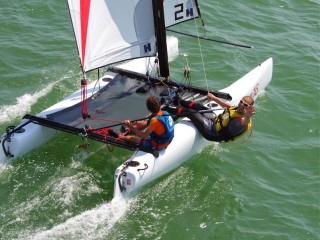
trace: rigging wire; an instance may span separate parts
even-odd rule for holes
[[[185,64],[184,63],[183,71],[184,71],[183,75],[183,79],[187,86],[191,86],[191,82],[190,69],[188,62],[188,55],[186,54],[180,54],[183,56]]]
[[[202,48],[200,40],[200,37],[198,28],[196,18],[194,18],[195,27],[196,29],[198,42],[200,54],[203,68],[204,75],[206,82],[207,91],[209,92],[208,80],[207,79],[205,66],[204,61],[203,55]],[[204,22],[201,17],[202,23],[203,28],[204,26]],[[192,3],[192,8],[194,8],[193,3],[193,1],[191,1]]]
[[[247,44],[236,43],[228,41],[221,40],[209,38],[205,36],[198,36],[191,34],[167,28],[166,30],[170,32],[171,32],[182,35],[190,37],[199,38],[202,40],[210,41],[214,42],[219,43],[230,45],[238,47],[247,48],[254,48],[253,46],[245,45]]]
[[[92,90],[90,98],[91,97],[94,95],[94,92],[98,84],[99,84],[98,88],[98,92],[101,88],[100,81],[100,68],[98,68],[98,74],[96,82]]]
[[[253,47],[253,51],[257,61],[260,66],[261,62],[258,54],[256,50],[255,52],[255,50]]]

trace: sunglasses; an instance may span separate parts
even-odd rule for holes
[[[246,108],[250,106],[251,105],[247,103],[242,100],[240,100],[240,103],[244,105]]]

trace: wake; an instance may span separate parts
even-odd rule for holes
[[[102,204],[94,209],[89,210],[69,219],[65,222],[53,227],[52,229],[38,232],[33,236],[28,237],[28,239],[42,240],[43,239],[104,239],[108,234],[110,230],[116,223],[125,213],[129,209],[131,204],[135,200],[131,199],[117,198],[110,202]]]
[[[46,95],[51,91],[55,84],[56,84],[60,81],[55,81],[57,82],[51,83],[47,86],[39,91],[33,94],[28,93],[16,98],[16,103],[13,105],[5,105],[0,107],[0,112],[2,113],[0,116],[0,123],[10,122],[11,121],[19,117],[21,117],[27,113],[31,111],[31,107],[36,103],[37,103],[38,99]]]

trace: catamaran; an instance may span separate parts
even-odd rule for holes
[[[175,81],[170,78],[168,61],[171,51],[166,50],[177,43],[166,36],[166,29],[172,26],[190,20],[195,20],[201,17],[199,6],[197,0],[176,0],[172,1],[154,0],[134,0],[130,1],[120,0],[115,1],[107,0],[67,0],[84,78],[81,81],[81,89],[68,97],[40,113],[36,115],[26,114],[19,126],[9,126],[1,138],[0,160],[12,159],[20,156],[43,144],[60,131],[75,134],[84,139],[90,139],[134,151],[132,156],[115,170],[114,197],[118,197],[130,194],[148,183],[178,167],[208,144],[187,117],[175,123],[175,137],[166,150],[159,151],[140,147],[139,145],[121,140],[115,132],[119,132],[123,121],[127,119],[136,120],[145,118],[148,114],[145,104],[146,99],[152,95],[159,97],[166,104],[173,104],[172,100],[178,90],[182,99],[200,101],[218,115],[221,111],[221,107],[208,101],[206,97],[209,92],[233,104],[237,104],[244,95],[250,95],[255,99],[268,85],[272,78],[273,60],[269,58],[228,87],[217,91],[210,90]],[[95,82],[87,84],[86,73],[108,66],[108,71]]]

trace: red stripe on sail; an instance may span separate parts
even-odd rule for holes
[[[80,12],[81,30],[81,46],[82,54],[81,58],[82,66],[84,69],[84,65],[86,48],[87,34],[89,17],[90,5],[91,0],[81,0],[80,3]]]

